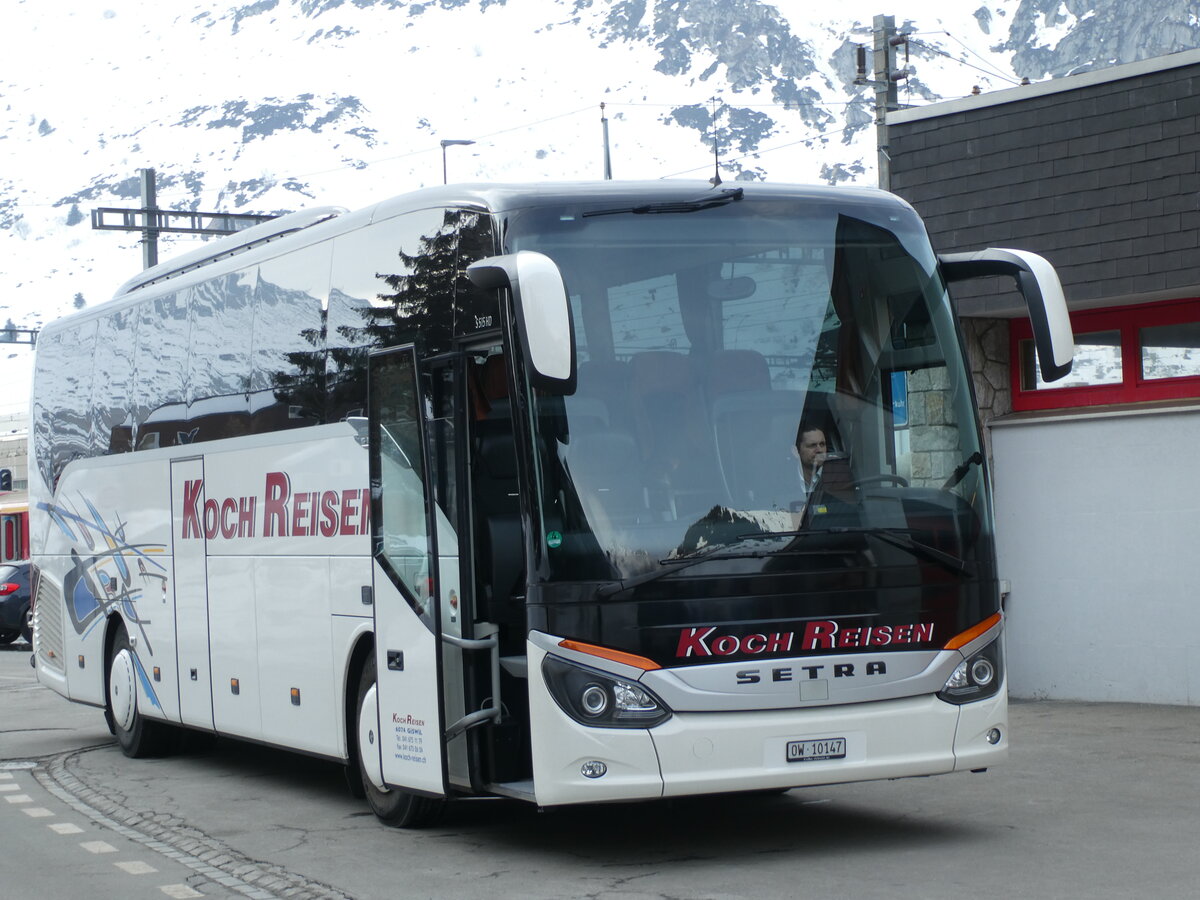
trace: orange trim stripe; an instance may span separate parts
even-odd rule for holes
[[[969,629],[961,633],[945,644],[944,649],[952,650],[961,648],[1000,623],[1003,616],[998,612]]]
[[[656,670],[662,668],[659,664],[647,658],[629,653],[604,647],[576,641],[565,639],[559,642],[559,646],[563,648],[609,660],[644,670]]]

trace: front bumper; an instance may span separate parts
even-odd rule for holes
[[[1004,691],[988,699],[956,707],[931,695],[822,707],[767,710],[675,713],[669,720],[652,729],[592,728],[576,723],[557,706],[540,676],[541,652],[530,646],[530,690],[535,800],[541,805],[551,805],[737,792],[928,775],[983,768],[1002,762],[1008,755],[1007,697]],[[817,740],[836,737],[846,739],[846,758],[788,763],[786,749],[789,741]],[[599,761],[606,774],[587,778],[583,770],[595,772]],[[991,744],[987,733],[998,729],[999,741]]]

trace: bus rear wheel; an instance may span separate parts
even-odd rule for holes
[[[145,719],[138,707],[136,660],[124,625],[118,625],[109,654],[108,665],[106,714],[123,753],[128,757],[137,758],[161,755],[166,751],[169,736],[168,725]]]
[[[358,765],[366,798],[373,812],[384,824],[394,827],[420,828],[436,824],[444,811],[446,801],[438,798],[430,798],[387,787],[383,782],[379,746],[378,709],[376,699],[376,663],[372,654],[365,663],[360,677],[356,710]]]

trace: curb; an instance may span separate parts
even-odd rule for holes
[[[169,814],[135,811],[124,806],[121,801],[85,784],[69,768],[76,756],[97,748],[91,747],[67,752],[39,761],[33,773],[38,782],[53,795],[94,822],[184,865],[213,882],[254,900],[354,900],[351,896],[331,886],[291,872],[279,866],[250,858]]]

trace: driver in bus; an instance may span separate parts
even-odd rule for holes
[[[821,468],[827,456],[827,442],[825,433],[821,428],[802,420],[798,425],[793,453],[799,462],[797,468],[803,495],[802,501],[806,502],[814,489],[820,476]]]

